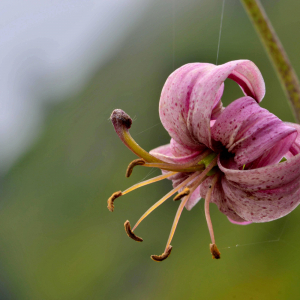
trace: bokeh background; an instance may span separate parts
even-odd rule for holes
[[[212,204],[211,211],[217,244],[222,254],[222,260],[212,260],[209,250],[210,241],[201,201],[191,212],[184,210],[172,243],[173,249],[172,256],[162,263],[154,263],[149,256],[163,252],[178,205],[171,200],[166,202],[143,221],[136,233],[144,238],[144,243],[136,243],[128,238],[122,226],[127,218],[133,223],[155,202],[171,189],[171,181],[163,181],[135,191],[117,200],[115,212],[111,214],[106,207],[108,198],[114,191],[123,190],[137,182],[160,174],[155,170],[137,168],[128,180],[124,176],[127,164],[136,157],[119,140],[109,120],[110,113],[116,108],[124,109],[134,120],[131,134],[143,148],[148,150],[169,142],[169,136],[160,123],[158,112],[158,103],[162,87],[168,75],[175,69],[188,62],[216,62],[222,6],[222,0],[167,0],[61,1],[1,1],[0,44],[1,71],[0,76],[0,144],[0,299],[56,300],[99,299],[300,299],[299,208],[286,217],[270,223],[241,226],[233,225]],[[218,63],[239,59],[249,59],[255,62],[264,76],[267,92],[262,105],[285,121],[293,121],[292,114],[274,71],[247,16],[238,0],[226,0],[224,14]],[[300,70],[299,50],[300,46],[300,2],[295,0],[264,0],[263,4],[298,74]],[[226,80],[223,101],[226,105],[243,94],[235,82]]]

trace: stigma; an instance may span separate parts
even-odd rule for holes
[[[207,148],[207,149],[191,160],[187,163],[178,164],[166,162],[152,155],[139,146],[130,135],[129,130],[132,124],[132,120],[124,111],[117,109],[112,112],[111,119],[116,132],[125,145],[134,153],[139,157],[130,163],[126,171],[126,177],[130,177],[135,167],[139,166],[144,167],[157,168],[163,171],[163,174],[136,184],[124,191],[114,192],[107,202],[109,211],[113,212],[115,207],[115,200],[140,187],[166,179],[178,174],[185,173],[181,182],[146,211],[132,228],[128,220],[124,224],[125,231],[130,238],[141,243],[143,239],[136,235],[134,232],[140,223],[154,210],[175,194],[174,201],[181,200],[178,208],[164,252],[160,255],[151,255],[151,259],[157,262],[161,262],[170,256],[172,249],[171,243],[182,212],[185,206],[188,202],[191,196],[207,177],[212,177],[211,183],[208,189],[205,199],[205,214],[211,239],[210,249],[212,256],[216,259],[220,258],[220,253],[216,245],[209,210],[209,205],[214,188],[220,177],[220,172],[217,166],[218,154]]]

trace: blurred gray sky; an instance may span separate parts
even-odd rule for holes
[[[0,3],[0,59],[1,63],[0,76],[0,173],[4,173],[33,142],[41,131],[45,115],[45,104],[54,99],[59,99],[70,93],[76,93],[86,82],[97,68],[111,56],[125,37],[127,33],[143,14],[144,10],[148,7],[150,0],[101,0],[97,1],[87,0],[29,0],[25,1],[19,0],[9,1],[5,0]]]

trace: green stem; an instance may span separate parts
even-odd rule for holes
[[[242,3],[256,29],[265,48],[272,63],[281,82],[283,88],[289,100],[296,120],[300,123],[300,86],[299,81],[295,72],[282,45],[263,8],[259,0],[241,0]]]

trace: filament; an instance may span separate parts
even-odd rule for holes
[[[217,156],[209,165],[205,171],[200,174],[196,179],[190,186],[190,192],[181,202],[178,208],[171,230],[169,237],[167,242],[166,249],[168,248],[171,242],[175,232],[180,217],[182,212],[185,205],[189,199],[191,195],[195,190],[206,178],[207,173],[214,167],[217,160]]]
[[[124,195],[136,189],[149,184],[160,181],[161,180],[165,179],[171,176],[176,174],[176,172],[168,172],[168,173],[161,175],[158,176],[142,182],[136,184],[127,189],[123,192],[122,191],[122,195]]]
[[[210,149],[205,150],[202,154],[197,156],[187,163],[182,164],[178,163],[178,164],[171,163],[160,161],[150,162],[144,158],[135,159],[128,165],[125,176],[128,177],[131,175],[134,167],[140,165],[145,167],[158,168],[162,170],[172,171],[179,172],[194,172],[204,170],[208,165],[211,161],[217,154],[213,153]]]
[[[185,167],[184,165],[176,164],[178,165],[166,163],[147,163],[142,165],[145,167],[152,167],[161,169],[166,170],[180,172],[194,172],[204,170],[204,164],[191,166],[189,167]]]
[[[171,242],[178,224],[181,214],[185,205],[188,201],[190,198],[190,197],[195,190],[206,178],[206,174],[205,173],[203,177],[203,172],[191,185],[191,187],[189,191],[189,193],[181,202],[179,206],[176,214],[175,217],[167,243],[166,248],[167,249]],[[209,171],[210,170],[206,171],[209,172]]]
[[[171,242],[175,232],[178,222],[184,207],[188,200],[189,200],[191,193],[189,195],[184,198],[184,200],[182,200],[179,206],[176,214],[175,217],[171,230],[167,243],[165,250],[166,251],[170,245]]]
[[[199,172],[195,172],[194,174],[190,176],[184,181],[175,188],[168,193],[151,207],[145,212],[135,225],[132,230],[133,232],[141,222],[144,219],[155,209],[168,199],[170,197],[183,187],[185,186],[200,174]]]

